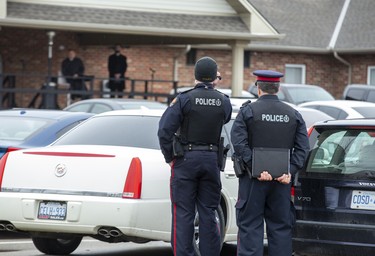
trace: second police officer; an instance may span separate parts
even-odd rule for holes
[[[201,256],[220,256],[221,243],[220,238],[220,229],[215,217],[215,212],[219,205],[220,201],[221,185],[219,164],[220,138],[223,125],[230,121],[232,109],[229,98],[213,88],[213,81],[217,79],[217,63],[211,57],[203,57],[195,63],[195,87],[178,95],[166,110],[160,120],[158,134],[160,146],[166,162],[171,166],[170,195],[172,206],[172,214],[171,245],[175,256],[195,256],[193,244],[195,210],[199,213],[199,248]]]
[[[276,94],[279,90],[281,73],[269,70],[258,70],[253,73],[257,78],[256,85],[258,89],[259,98],[256,102],[245,104],[240,110],[236,118],[231,131],[231,138],[236,156],[241,157],[248,170],[239,179],[239,185],[238,200],[236,204],[238,233],[237,244],[237,256],[263,256],[263,248],[264,220],[266,224],[269,256],[292,256],[292,230],[293,222],[292,213],[293,207],[290,194],[292,177],[305,163],[309,148],[306,125],[300,113],[292,107],[279,100]]]

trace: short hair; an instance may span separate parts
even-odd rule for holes
[[[256,84],[260,90],[261,90],[266,93],[272,94],[276,94],[279,90],[280,83],[278,82],[273,82],[257,81]]]

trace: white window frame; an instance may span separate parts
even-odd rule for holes
[[[368,66],[367,73],[367,84],[370,85],[375,85],[375,84],[371,84],[370,81],[371,83],[371,71],[375,70],[375,66]]]
[[[302,64],[285,64],[285,71],[288,68],[297,68],[301,69],[301,77],[302,81],[299,83],[304,84],[306,83],[306,65]],[[285,76],[287,75],[285,72]]]

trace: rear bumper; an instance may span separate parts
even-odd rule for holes
[[[14,225],[17,230],[28,232],[46,232],[76,234],[87,235],[96,235],[102,226],[118,228],[125,235],[131,237],[139,237],[154,240],[169,241],[171,220],[170,204],[170,200],[139,200],[116,198],[112,198],[85,196],[73,196],[41,194],[29,195],[31,194],[12,193],[0,192],[0,221],[8,221]],[[37,218],[39,203],[45,200],[67,202],[67,215],[65,220],[45,220]]]
[[[375,225],[348,224],[328,222],[308,221],[297,220],[293,234],[293,247],[296,252],[323,255],[375,255]]]

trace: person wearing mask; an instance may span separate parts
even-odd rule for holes
[[[127,70],[127,57],[121,53],[122,48],[119,44],[114,47],[114,53],[108,57],[108,62],[109,82],[109,86],[108,86],[111,92],[110,98],[114,98],[117,96],[117,97],[122,98],[123,96],[123,92],[125,89],[125,74]]]
[[[70,89],[73,90],[80,90],[87,91],[86,85],[85,85],[84,81],[83,76],[85,69],[84,65],[82,60],[76,56],[76,54],[75,50],[71,49],[68,52],[68,56],[63,61],[61,65],[61,71],[63,76],[65,76],[66,82],[70,84]],[[87,96],[75,93],[71,95],[71,99],[73,100],[77,98],[87,98],[85,97]]]
[[[203,57],[195,63],[195,87],[178,95],[163,114],[159,123],[158,135],[160,146],[166,162],[171,166],[170,195],[172,206],[172,217],[171,242],[174,256],[195,256],[193,244],[194,228],[194,220],[197,208],[199,215],[199,248],[201,256],[220,256],[221,236],[215,214],[220,202],[221,184],[219,166],[223,160],[218,156],[221,149],[221,133],[223,125],[230,121],[232,109],[228,96],[214,89],[213,81],[217,78],[217,65],[215,60],[209,57]]]
[[[293,213],[294,207],[291,201],[291,185],[292,177],[305,163],[309,149],[309,144],[305,122],[299,112],[292,107],[278,99],[277,93],[280,85],[280,79],[284,74],[270,70],[259,70],[252,73],[257,76],[256,84],[260,98],[255,102],[246,104],[242,106],[235,120],[231,130],[231,139],[235,153],[241,160],[246,168],[239,175],[238,200],[236,204],[238,233],[237,250],[237,256],[263,256],[264,220],[267,226],[268,256],[292,256],[292,227],[294,223]]]

